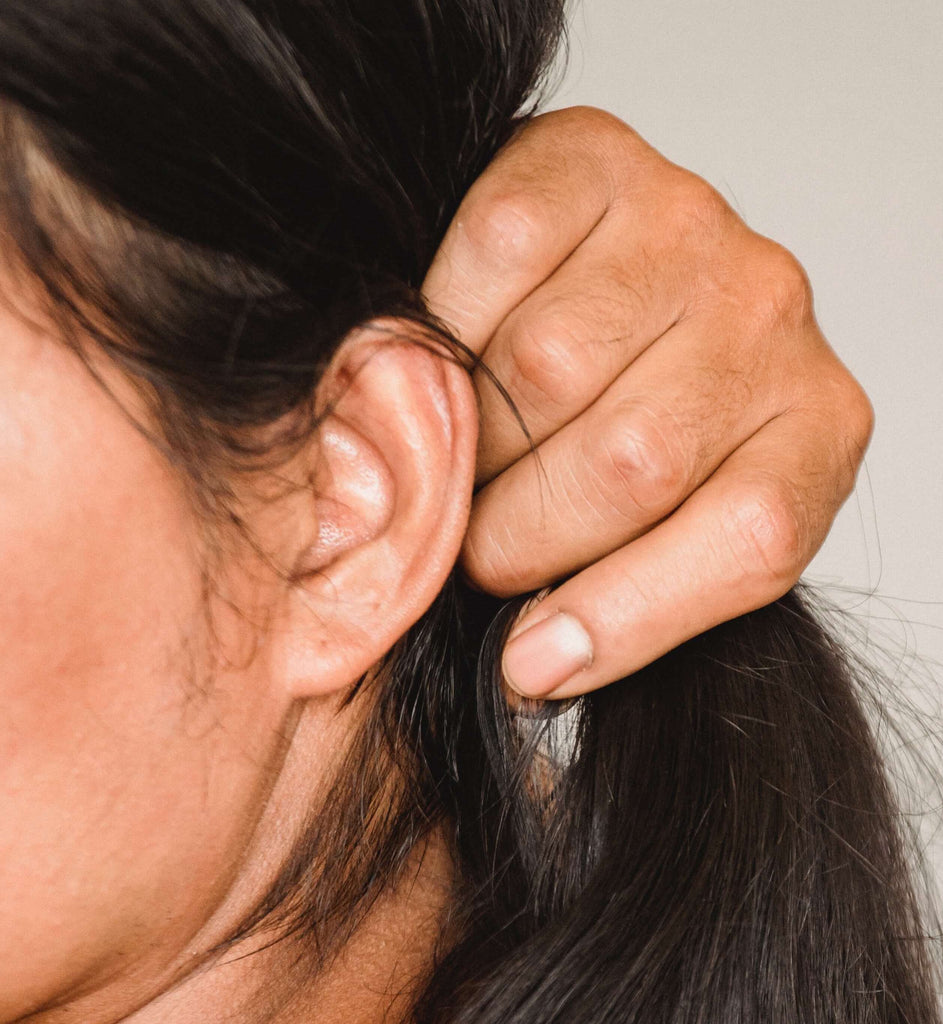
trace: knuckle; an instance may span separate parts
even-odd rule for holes
[[[857,449],[859,454],[859,460],[867,446],[873,433],[875,418],[874,408],[869,397],[860,384],[854,378],[850,378],[847,387],[847,397],[843,404],[845,410],[850,440]]]
[[[612,493],[611,501],[624,509],[628,500],[630,506],[628,511],[641,514],[647,519],[659,518],[677,505],[687,492],[693,471],[685,449],[665,419],[649,406],[635,403],[617,410],[604,424],[593,462],[596,478],[607,491]]]
[[[617,144],[636,137],[634,131],[623,121],[613,114],[600,108],[587,105],[578,105],[563,112],[584,137],[582,141],[588,140],[604,146]]]
[[[543,113],[533,119],[524,129],[524,133],[547,130],[556,145],[590,147],[608,152],[612,148],[639,140],[636,132],[617,116],[603,109],[589,105],[577,105]]]
[[[722,232],[735,215],[718,191],[705,180],[689,172],[685,172],[674,190],[672,206],[676,229],[682,235],[696,238],[715,237]]]
[[[469,208],[464,224],[466,236],[471,246],[484,262],[513,266],[532,261],[550,241],[546,216],[537,197],[529,190],[522,187],[496,191]]]
[[[825,415],[823,436],[833,439],[829,447],[831,455],[830,472],[835,494],[843,499],[853,490],[856,477],[872,434],[874,425],[874,413],[872,405],[862,386],[841,366],[838,380],[831,388],[827,388],[823,396]]]
[[[803,568],[806,548],[806,532],[799,517],[799,506],[789,488],[781,481],[769,479],[752,488],[743,496],[731,521],[732,525],[731,539],[734,555],[744,575],[765,587],[782,593],[795,582]]]
[[[760,330],[765,333],[771,329],[809,324],[813,317],[813,303],[812,290],[807,276],[800,262],[789,250],[776,243],[763,239],[755,264],[756,269],[750,282],[753,302]]]
[[[506,385],[515,398],[538,410],[544,418],[566,404],[568,395],[572,393],[574,382],[581,379],[582,373],[575,340],[562,319],[552,316],[538,317],[538,322],[526,321],[519,326],[509,347],[510,377]]]
[[[516,545],[510,537],[496,537],[490,524],[474,520],[464,540],[459,560],[461,567],[472,583],[490,594],[501,597],[508,597],[523,592],[528,588],[529,576],[527,567],[522,564]]]
[[[859,466],[872,436],[875,420],[874,409],[869,397],[861,385],[827,346],[823,357],[811,364],[803,386],[811,404],[799,409],[809,424],[819,424],[820,452],[829,451],[839,462],[836,480],[845,495],[851,490]]]

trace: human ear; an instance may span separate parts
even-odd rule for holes
[[[418,335],[419,328],[399,321],[376,321],[356,331],[341,345],[319,386],[318,404],[327,408],[310,443],[314,498],[310,540],[297,553],[292,580],[278,626],[278,673],[294,699],[343,692],[381,658],[431,604],[455,563],[467,525],[474,477],[478,413],[469,374],[445,349]]]

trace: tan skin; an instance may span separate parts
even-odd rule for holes
[[[497,162],[469,197],[426,286],[431,301],[506,382],[540,443],[545,470],[543,518],[534,520],[536,477],[505,412],[482,383],[416,345],[389,343],[388,324],[367,325],[344,341],[321,385],[321,400],[340,395],[334,413],[283,473],[301,482],[314,472],[316,501],[303,489],[273,503],[265,476],[240,484],[244,515],[269,558],[231,537],[214,546],[180,479],[46,322],[27,281],[5,279],[3,291],[37,322],[0,307],[0,649],[4,710],[0,726],[0,821],[17,824],[0,832],[0,1021],[63,1022],[378,1022],[406,1006],[412,978],[426,966],[448,899],[449,864],[435,838],[416,857],[415,871],[379,905],[330,971],[299,983],[287,943],[242,959],[250,944],[207,958],[264,891],[361,719],[363,702],[339,710],[350,689],[429,605],[458,556],[474,581],[508,593],[589,566],[531,611],[524,625],[559,609],[578,619],[595,645],[593,662],[565,692],[601,686],[699,629],[777,596],[799,574],[849,488],[871,424],[865,401],[815,329],[804,279],[780,249],[752,234],[695,178],[665,162],[624,127],[598,112],[577,111],[541,119]],[[537,338],[557,360],[569,354],[570,387],[556,395]],[[134,389],[92,352],[113,390],[139,418]],[[218,596],[206,608],[202,583],[211,564]],[[313,569],[289,586],[282,570]],[[472,499],[474,479],[491,482]]]
[[[559,612],[578,621],[591,643],[592,663],[568,680],[541,678],[540,667],[553,662],[546,637],[535,637],[507,668],[511,683],[527,695],[564,697],[592,690],[636,669],[706,628],[767,603],[789,590],[814,555],[853,484],[872,430],[872,406],[815,324],[810,286],[796,259],[779,245],[751,231],[705,181],[667,161],[623,123],[599,110],[577,108],[540,117],[475,184],[426,282],[434,304],[504,382],[539,445],[542,471],[538,472],[515,420],[479,373],[483,410],[477,481],[487,484],[476,496],[461,564],[481,588],[505,595],[535,589],[582,569],[526,615],[519,632]]]

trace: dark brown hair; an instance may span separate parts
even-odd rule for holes
[[[361,800],[340,783],[318,809],[278,884],[241,931],[278,925],[330,955],[434,826],[447,826],[459,875],[450,936],[414,1010],[418,1021],[487,1024],[926,1024],[937,1020],[930,953],[911,880],[899,815],[865,711],[871,691],[797,590],[772,605],[693,640],[633,677],[572,704],[559,719],[548,706],[527,719],[508,713],[498,679],[499,648],[517,607],[469,592],[455,578],[365,685],[376,706],[350,755]],[[562,4],[553,0],[5,0],[0,8],[0,96],[4,105],[0,185],[4,236],[65,324],[81,325],[138,382],[161,416],[163,446],[219,508],[225,508],[227,473],[273,454],[253,441],[254,430],[305,408],[337,343],[356,325],[383,313],[409,317],[442,340],[418,293],[423,274],[463,194],[524,116],[562,30]],[[275,448],[317,425],[302,415]]]

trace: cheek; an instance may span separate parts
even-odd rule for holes
[[[225,881],[228,852],[241,825],[223,817],[229,796],[213,781],[220,758],[238,761],[238,745],[225,752],[220,737],[234,735],[205,686],[209,660],[195,522],[166,465],[71,355],[50,346],[4,378],[0,353],[0,887],[0,1020],[94,983],[138,950],[177,946],[196,930]]]
[[[0,663],[3,667],[2,694],[7,713],[2,724],[2,753],[11,754],[7,744],[31,744],[36,736],[64,749],[85,733],[80,723],[94,711],[133,715],[135,703],[150,703],[149,680],[165,677],[187,636],[180,623],[192,623],[198,594],[199,564],[186,510],[171,475],[113,401],[91,379],[73,356],[48,344],[17,364],[16,389],[0,388]]]

